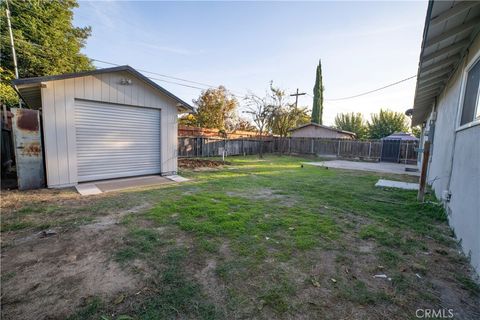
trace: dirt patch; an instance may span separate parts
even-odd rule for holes
[[[24,191],[14,190],[2,190],[2,197],[1,204],[2,210],[6,210],[8,212],[22,207],[26,203],[32,204],[41,203],[52,205],[61,204],[65,203],[65,201],[78,201],[84,203],[88,203],[89,200],[83,198],[72,188],[68,188],[64,189],[41,189]]]
[[[139,205],[125,211],[123,211],[115,215],[109,215],[98,218],[94,223],[88,224],[81,226],[81,228],[86,229],[90,229],[94,230],[99,231],[110,228],[113,225],[118,223],[125,215],[137,213],[146,210],[152,206],[148,203],[144,203],[146,204]]]
[[[3,252],[2,267],[2,273],[12,273],[12,278],[2,284],[2,318],[7,319],[29,319],[64,318],[73,312],[86,299],[92,296],[97,296],[108,299],[122,292],[131,292],[138,286],[138,279],[123,271],[118,264],[112,261],[108,248],[115,247],[115,239],[125,231],[119,225],[103,231],[82,229],[75,232],[42,239],[36,239],[8,249]]]
[[[214,259],[206,259],[206,265],[198,272],[195,275],[196,280],[202,285],[203,290],[216,306],[225,312],[226,312],[225,308],[226,302],[225,298],[226,296],[226,289],[225,285],[221,283],[215,273],[217,266],[217,261]]]
[[[178,160],[178,166],[183,169],[188,169],[209,168],[215,168],[231,164],[228,162],[224,162],[220,161],[203,159],[198,159],[182,158]]]
[[[112,250],[119,245],[122,236],[126,234],[126,228],[118,223],[123,216],[145,210],[150,205],[144,204],[113,215],[103,216],[93,223],[82,226],[73,230],[62,231],[58,228],[53,236],[41,237],[41,232],[18,239],[2,251],[2,275],[9,275],[8,279],[2,282],[2,317],[6,319],[27,319],[64,318],[71,314],[88,299],[94,296],[109,301],[120,295],[130,295],[142,288],[142,276],[130,273],[122,268],[112,258]]]

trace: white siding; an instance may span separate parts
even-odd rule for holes
[[[44,126],[45,156],[48,187],[61,187],[74,185],[78,183],[77,168],[77,153],[75,139],[74,110],[74,99],[82,99],[108,103],[125,104],[134,106],[155,108],[161,110],[161,170],[162,174],[177,172],[177,102],[161,93],[143,81],[126,72],[115,72],[63,80],[58,80],[46,82],[46,87],[42,88],[42,114]],[[120,81],[125,78],[132,81],[132,85],[121,85]]]

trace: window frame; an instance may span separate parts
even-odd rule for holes
[[[471,61],[469,62],[464,70],[462,75],[461,92],[458,107],[459,105],[457,116],[457,122],[456,127],[457,127],[456,131],[460,131],[480,124],[480,117],[477,117],[477,114],[480,114],[480,84],[477,92],[476,103],[476,107],[473,114],[474,118],[473,120],[462,125],[461,124],[461,120],[463,111],[463,107],[465,98],[465,93],[467,84],[468,74],[473,67],[476,63],[480,63],[480,51],[475,54],[475,55]]]

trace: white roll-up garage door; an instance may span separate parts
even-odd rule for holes
[[[78,182],[160,173],[160,110],[156,109],[111,104],[80,100],[75,100],[75,107],[76,146],[77,150]]]

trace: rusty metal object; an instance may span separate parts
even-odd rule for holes
[[[39,132],[39,121],[38,112],[37,112],[33,110],[25,109],[17,109],[16,114],[16,122],[18,129],[23,130],[35,132]]]
[[[45,184],[43,159],[42,148],[40,124],[40,112],[36,110],[12,108],[13,117],[12,122],[12,128],[16,161],[16,166],[18,186],[19,190],[42,188]]]
[[[41,145],[39,142],[35,141],[32,142],[24,146],[22,150],[21,148],[21,154],[24,156],[33,156],[33,157],[41,155]]]

